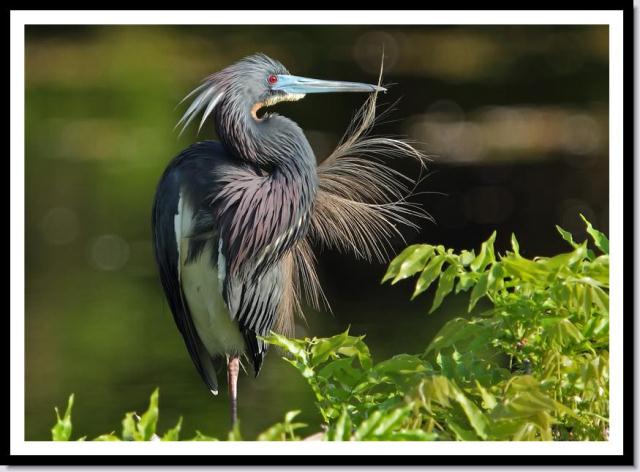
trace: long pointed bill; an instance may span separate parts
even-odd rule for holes
[[[385,88],[375,85],[354,82],[332,81],[321,80],[290,75],[277,75],[277,82],[272,87],[273,90],[280,90],[290,94],[326,93],[343,92],[386,92]]]

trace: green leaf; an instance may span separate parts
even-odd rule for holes
[[[427,432],[420,429],[400,429],[400,430],[391,432],[386,439],[392,441],[433,441],[437,439],[438,435],[432,432]]]
[[[309,364],[314,367],[327,361],[331,357],[336,357],[338,348],[342,347],[349,338],[348,329],[344,332],[329,338],[321,339],[315,341],[310,350]]]
[[[94,439],[94,441],[120,441],[120,437],[119,439],[115,434],[111,433],[109,434],[104,434],[99,436]]]
[[[505,407],[501,417],[510,418],[526,418],[540,412],[549,411],[553,411],[556,407],[556,403],[550,398],[538,391],[533,390],[526,392],[519,392],[511,398],[506,401],[504,405]]]
[[[242,437],[240,429],[240,421],[237,421],[231,430],[229,431],[228,436],[228,441],[242,441]]]
[[[159,389],[156,387],[150,398],[149,406],[147,410],[140,419],[137,425],[137,430],[142,441],[150,441],[156,431],[157,422],[159,413],[158,406]]]
[[[494,263],[489,272],[487,283],[487,290],[494,290],[501,287],[502,281],[507,274],[506,270],[505,270],[500,262]]]
[[[338,355],[349,357],[356,357],[364,369],[369,370],[372,365],[371,355],[367,346],[363,340],[364,336],[350,336],[347,331],[332,337],[319,340],[314,339],[310,352],[309,362],[312,367],[316,367],[327,360],[331,357],[338,357]]]
[[[291,410],[285,414],[285,424],[290,424],[294,418],[298,416],[301,412],[300,410]]]
[[[517,280],[519,279],[523,282],[536,282],[547,278],[548,272],[545,267],[541,264],[514,254],[502,258],[500,262],[510,276]]]
[[[218,441],[218,439],[217,438],[205,435],[199,431],[197,429],[196,432],[196,436],[190,440],[193,441]]]
[[[480,251],[477,257],[473,261],[470,266],[471,270],[475,272],[478,272],[484,269],[486,266],[495,261],[494,254],[494,249],[493,247],[497,232],[495,230],[491,235],[488,240],[482,243]]]
[[[401,269],[402,264],[409,258],[414,255],[416,251],[420,250],[420,248],[429,247],[433,250],[433,247],[428,245],[415,244],[407,247],[398,255],[392,260],[381,282],[382,284],[386,281],[394,278],[397,276]]]
[[[478,436],[483,439],[487,439],[488,419],[480,409],[460,390],[456,388],[455,398],[464,412],[470,424]]]
[[[286,412],[284,422],[275,424],[259,435],[257,439],[259,441],[278,441],[295,440],[299,439],[295,434],[295,430],[306,427],[307,425],[303,423],[292,423],[293,419],[300,413],[300,410]]]
[[[490,436],[496,440],[513,440],[514,435],[518,434],[527,422],[518,419],[514,420],[504,419],[496,419],[491,424]]]
[[[415,299],[418,295],[427,290],[434,280],[440,276],[442,266],[446,259],[446,255],[438,255],[432,259],[423,271],[418,279],[411,300]]]
[[[446,323],[436,335],[426,349],[425,354],[429,354],[434,351],[438,351],[457,344],[465,342],[468,338],[472,338],[483,332],[484,328],[480,327],[476,322],[462,318],[454,318]]]
[[[457,274],[457,267],[454,265],[450,265],[441,276],[431,309],[430,309],[429,313],[433,313],[441,304],[445,296],[451,292],[453,288],[455,278]]]
[[[423,270],[427,262],[434,252],[434,247],[427,245],[421,245],[414,249],[414,251],[401,263],[397,274],[391,283],[394,284],[411,276]]]
[[[367,345],[363,342],[361,338],[357,338],[352,345],[345,345],[338,348],[338,352],[339,354],[351,357],[357,357],[358,360],[362,367],[366,370],[370,369],[372,365],[371,355],[370,354]]]
[[[178,441],[179,439],[179,434],[181,429],[182,423],[182,417],[180,417],[178,422],[174,428],[172,428],[165,432],[161,439],[163,441]]]
[[[594,303],[601,313],[603,313],[609,316],[609,295],[605,291],[598,287],[592,287],[592,298]]]
[[[493,395],[486,389],[476,380],[476,387],[481,394],[484,403],[486,407],[486,409],[491,410],[496,407],[497,403],[496,397]]]
[[[470,296],[470,300],[468,310],[468,312],[471,312],[480,298],[486,295],[488,287],[488,280],[489,274],[485,272],[481,274],[481,275],[473,289]]]
[[[580,342],[583,338],[582,334],[578,328],[568,319],[556,317],[549,317],[541,320],[541,325],[543,329],[543,334],[544,338],[549,340],[553,344],[562,347],[566,346],[570,342]]]
[[[577,248],[578,244],[574,242],[573,238],[571,233],[563,229],[558,225],[556,225],[556,228],[564,240],[568,242],[572,247]]]
[[[305,342],[301,340],[291,339],[276,333],[272,331],[269,336],[261,337],[261,339],[270,344],[278,346],[282,348],[287,352],[294,356],[306,361]]]
[[[442,375],[433,375],[425,378],[420,384],[418,388],[419,397],[422,402],[422,404],[428,411],[432,411],[432,403],[435,403],[445,408],[449,408],[456,392],[456,386],[446,377]]]
[[[455,369],[455,363],[452,357],[449,353],[439,352],[436,356],[436,362],[438,366],[440,366],[443,375],[450,379],[455,378],[456,374]]]
[[[475,441],[479,440],[478,436],[472,431],[464,429],[453,420],[449,420],[447,423],[448,427],[452,430],[457,438],[462,441]]]
[[[584,216],[585,215],[580,214],[580,216],[587,226],[587,231],[593,239],[595,245],[599,249],[605,254],[609,254],[609,242],[607,237],[601,232],[595,229],[592,225]]]
[[[366,373],[361,370],[354,367],[353,358],[342,358],[328,363],[317,373],[317,377],[320,379],[337,383],[342,386],[353,387],[362,381],[363,378],[366,377]],[[324,392],[318,392],[321,394]]]
[[[348,441],[351,437],[352,431],[351,433],[352,426],[351,419],[347,407],[343,405],[341,414],[334,426],[334,427],[330,429],[326,437],[327,440],[332,441]]]
[[[399,426],[408,415],[411,410],[412,406],[404,406],[406,407],[397,408],[384,414],[378,422],[373,431],[373,436],[382,439],[387,439],[395,428]]]
[[[511,238],[511,242],[514,253],[519,256],[520,255],[520,251],[519,244],[515,235],[515,233],[512,233]]]
[[[587,257],[587,251],[586,242],[577,246],[575,250],[569,253],[560,254],[548,259],[544,258],[539,258],[539,263],[549,270],[556,270],[566,266],[569,266],[583,260]]]
[[[382,375],[397,374],[404,375],[414,373],[427,372],[426,362],[417,356],[406,354],[399,354],[387,360],[378,363],[373,369],[377,374]]]
[[[520,423],[518,428],[514,434],[512,440],[515,441],[533,441],[538,439],[537,434],[537,428],[535,424],[528,422]]]
[[[598,320],[594,328],[593,333],[594,336],[599,336],[603,334],[607,335],[608,338],[609,322],[609,321],[608,317],[603,317]]]
[[[71,394],[68,399],[67,407],[64,415],[61,419],[57,407],[54,408],[57,420],[56,423],[51,430],[53,441],[69,441],[71,436],[72,431],[71,414],[74,401],[74,394]]]
[[[458,274],[459,280],[456,286],[455,292],[456,294],[462,291],[466,291],[470,289],[475,283],[474,274],[467,272],[463,272]]]
[[[136,426],[136,422],[134,418],[135,413],[131,412],[127,412],[122,422],[123,431],[122,429],[122,436],[123,440],[132,441],[137,441],[142,440]]]
[[[497,414],[497,418],[505,418],[509,419],[518,418],[529,418],[544,412],[555,412],[557,415],[564,414],[575,417],[575,415],[570,409],[551,398],[540,389],[540,384],[537,379],[529,375],[524,375],[520,376],[514,376],[509,382],[504,403],[500,406],[500,410]]]
[[[353,436],[355,440],[363,440],[368,438],[382,417],[382,413],[380,410],[372,411],[372,414],[366,420],[361,423],[355,432]]]
[[[473,250],[469,251],[465,250],[463,250],[460,255],[460,260],[461,264],[465,267],[469,266],[474,259],[475,259],[475,255]]]

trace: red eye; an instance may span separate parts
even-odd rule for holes
[[[273,85],[273,84],[277,83],[278,79],[276,75],[269,75],[268,80],[269,84]]]

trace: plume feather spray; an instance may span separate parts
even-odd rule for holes
[[[310,229],[306,237],[293,248],[285,263],[290,274],[284,302],[276,327],[278,332],[288,335],[293,334],[293,320],[295,312],[301,314],[301,301],[303,297],[315,310],[324,306],[330,309],[319,282],[315,268],[316,262],[311,247],[316,246],[334,249],[344,253],[350,253],[363,260],[383,262],[389,258],[393,240],[397,238],[404,239],[399,227],[418,229],[417,220],[432,218],[421,206],[408,200],[414,195],[421,178],[413,179],[390,167],[383,161],[404,158],[414,159],[420,166],[421,175],[429,159],[409,141],[397,138],[376,136],[370,134],[374,125],[386,112],[376,116],[378,92],[374,92],[367,100],[353,119],[347,131],[334,151],[317,168],[319,185],[311,218]],[[382,66],[377,84],[381,86]],[[296,270],[299,277],[294,277]]]

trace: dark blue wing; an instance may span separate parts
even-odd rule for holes
[[[174,225],[174,218],[177,212],[180,195],[180,163],[186,156],[180,155],[168,167],[162,177],[156,191],[152,215],[152,226],[155,255],[163,287],[176,324],[183,337],[189,353],[198,371],[210,390],[217,392],[217,382],[215,370],[212,361],[197,333],[189,310],[184,300],[184,296],[179,282],[178,267],[179,260]]]

